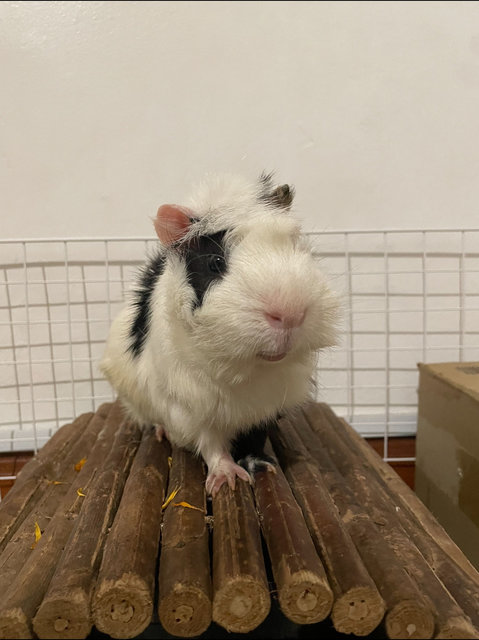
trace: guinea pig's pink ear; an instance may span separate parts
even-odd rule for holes
[[[180,240],[187,232],[192,222],[193,212],[188,208],[172,204],[166,204],[159,207],[156,218],[154,220],[154,224],[156,232],[163,245],[168,246]]]

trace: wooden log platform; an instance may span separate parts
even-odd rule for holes
[[[234,492],[225,485],[213,500],[207,499],[204,488],[205,470],[202,461],[190,453],[156,440],[154,428],[141,428],[125,419],[118,401],[66,424],[21,471],[15,484],[0,505],[0,638],[87,638],[94,628],[114,638],[137,638],[150,625],[176,637],[220,637],[222,631],[255,637],[256,629],[274,639],[278,619],[289,625],[290,637],[331,637],[331,633],[388,638],[479,638],[479,574],[414,494],[349,425],[335,415],[327,405],[313,403],[281,420],[268,445],[268,454],[275,460],[276,472],[259,471],[252,487],[239,479]]]

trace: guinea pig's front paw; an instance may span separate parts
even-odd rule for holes
[[[224,483],[227,482],[230,488],[234,491],[235,487],[236,476],[245,481],[252,483],[251,477],[245,469],[237,464],[230,458],[222,457],[214,467],[209,472],[205,484],[207,492],[214,498]]]
[[[257,472],[266,471],[276,474],[277,470],[274,461],[271,457],[264,454],[260,457],[249,454],[242,459],[238,460],[238,464],[247,470],[253,478]]]

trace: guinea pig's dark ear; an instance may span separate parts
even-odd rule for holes
[[[269,200],[273,205],[283,209],[288,209],[290,208],[294,198],[294,187],[287,184],[282,184],[284,185],[279,186],[270,193],[268,197]]]
[[[288,210],[293,202],[294,194],[294,188],[288,184],[284,184],[273,188],[273,174],[269,174],[263,173],[260,178],[260,183],[262,191],[260,199],[278,208]]]
[[[159,207],[154,223],[155,229],[158,236],[163,245],[169,246],[180,240],[188,231],[192,222],[193,212],[186,207],[172,204],[166,204]]]

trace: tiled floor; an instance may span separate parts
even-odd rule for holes
[[[415,457],[415,437],[395,437],[388,440],[388,457],[398,458]],[[414,489],[415,473],[415,463],[412,461],[408,462],[391,462],[390,464],[396,472],[411,489]],[[383,438],[373,438],[367,440],[371,447],[383,457]]]
[[[3,499],[15,481],[6,478],[17,475],[21,469],[33,456],[33,452],[22,452],[20,453],[6,454],[4,453],[0,454],[0,494]]]

